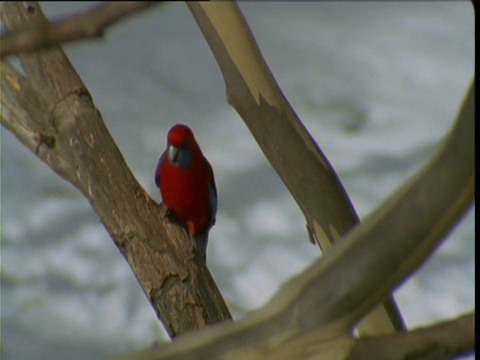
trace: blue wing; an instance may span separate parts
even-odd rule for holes
[[[163,161],[165,157],[166,151],[164,151],[161,156],[157,164],[155,172],[155,183],[157,186],[158,187],[160,186],[160,182],[159,171],[160,166]]]
[[[209,196],[208,203],[208,218],[207,223],[204,230],[195,236],[196,250],[196,255],[204,264],[206,261],[206,252],[207,248],[209,231],[211,227],[215,224],[216,220],[216,216],[218,203],[218,199],[216,186],[213,173],[211,166],[205,158],[205,162],[206,169],[210,174],[211,179],[208,184],[208,192]]]
[[[209,227],[213,226],[215,224],[216,220],[216,216],[218,204],[218,199],[216,187],[214,180],[210,182],[209,182],[208,186],[209,192],[209,201],[208,205],[209,215]]]
[[[208,231],[216,222],[216,216],[218,204],[218,198],[216,186],[212,168],[208,161],[205,158],[205,163],[207,170],[210,174],[210,180],[208,184],[209,198],[208,202],[208,206],[209,218],[207,222],[208,223],[207,227]]]

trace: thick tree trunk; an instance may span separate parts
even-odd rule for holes
[[[106,127],[89,93],[61,48],[56,47],[49,50],[19,56],[27,78],[6,61],[2,61],[2,124],[9,129],[57,173],[78,188],[88,200],[135,274],[142,288],[171,337],[231,318],[229,311],[209,271],[205,266],[194,261],[192,243],[185,231],[177,225],[168,223],[164,215],[165,209],[153,201],[133,176]],[[23,3],[8,3],[2,3],[3,20],[8,31],[23,29],[47,22],[38,4],[33,2]]]

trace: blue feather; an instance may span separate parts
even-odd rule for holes
[[[208,205],[209,215],[208,224],[208,228],[210,228],[215,224],[216,220],[216,216],[218,203],[218,199],[216,187],[214,181],[210,181],[208,185],[209,195],[209,201]]]
[[[159,169],[165,157],[166,151],[164,151],[159,159],[159,160],[156,167],[155,174],[155,183],[157,186],[158,187],[160,186],[159,181],[160,183],[159,170]]]
[[[169,144],[167,148],[168,158],[170,164],[174,166],[185,167],[186,167],[190,166],[192,159],[192,151]]]
[[[216,215],[217,211],[218,201],[216,186],[214,180],[213,180],[208,183],[209,196],[208,209],[208,218],[207,223],[204,230],[202,231],[194,237],[196,246],[195,256],[199,259],[204,263],[206,262],[206,253],[208,241],[209,231],[216,221]]]

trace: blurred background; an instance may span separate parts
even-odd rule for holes
[[[334,166],[362,219],[378,206],[431,156],[443,137],[448,133],[474,71],[474,12],[469,2],[377,2],[373,3],[315,2],[302,3],[272,2],[240,2],[240,6],[277,81],[300,118]],[[116,142],[137,179],[156,201],[162,201],[154,183],[154,171],[158,158],[166,145],[166,133],[173,124],[183,122],[192,128],[204,152],[214,168],[219,196],[218,220],[210,235],[207,263],[236,320],[270,300],[280,285],[321,257],[318,247],[308,243],[304,220],[296,204],[259,149],[240,117],[226,102],[224,84],[218,66],[185,3],[171,3],[148,10],[108,30],[103,39],[76,43],[63,47],[91,93]],[[99,359],[150,347],[155,341],[167,339],[162,327],[127,264],[81,193],[58,177],[22,145],[11,133],[1,128],[2,227],[1,232],[1,315],[2,359],[69,359]],[[408,327],[427,325],[474,309],[474,212],[473,208],[420,271],[401,285],[394,293]],[[92,7],[94,3],[42,3],[45,13],[51,20]]]

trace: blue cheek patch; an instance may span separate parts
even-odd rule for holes
[[[182,167],[186,167],[190,166],[192,159],[192,152],[189,150],[178,148],[171,145],[170,145],[168,149],[167,148],[168,154],[168,159],[171,165]]]

